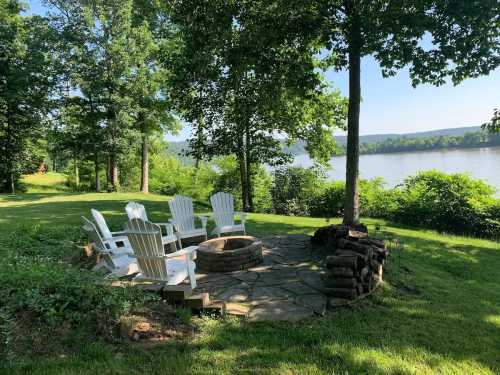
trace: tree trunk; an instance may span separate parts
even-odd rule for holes
[[[200,115],[198,120],[197,137],[195,155],[195,167],[197,171],[199,169],[199,165],[203,155],[202,156],[203,150],[202,151],[203,143],[203,137],[204,119],[202,115]]]
[[[111,173],[110,172],[111,168],[110,157],[108,154],[106,162],[106,190],[109,191],[110,191],[110,177]]]
[[[143,133],[142,138],[142,148],[141,171],[141,182],[140,191],[143,193],[149,193],[149,150],[148,135],[145,133]]]
[[[95,190],[96,192],[100,192],[101,189],[100,182],[99,174],[100,170],[98,154],[96,152],[94,156],[95,176]]]
[[[12,172],[10,172],[9,176],[9,180],[10,190],[11,194],[16,194],[15,184],[15,180],[14,173]]]
[[[247,177],[246,166],[245,153],[241,151],[238,155],[238,159],[239,165],[240,175],[242,199],[242,203],[243,211],[247,212],[249,210],[248,193],[248,188]]]
[[[249,213],[254,211],[253,200],[253,193],[252,174],[250,148],[251,148],[250,139],[249,127],[247,123],[245,131],[245,144],[246,142],[245,148],[246,170],[247,195],[248,209]]]
[[[357,224],[359,221],[359,194],[358,187],[359,165],[359,123],[361,90],[360,83],[361,43],[361,38],[359,10],[359,5],[357,0],[350,0],[347,9],[350,20],[349,51],[349,94],[348,117],[348,128],[346,158],[346,191],[343,222],[348,225]]]
[[[74,160],[74,166],[75,184],[75,188],[78,190],[80,186],[80,182],[79,169],[78,159],[76,157]]]
[[[119,183],[118,176],[118,168],[116,158],[114,154],[110,154],[110,189],[108,189],[112,192],[117,192],[118,190]]]

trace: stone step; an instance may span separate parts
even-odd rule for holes
[[[208,305],[203,308],[203,313],[223,317],[221,316],[225,316],[227,310],[226,308],[226,304],[224,301],[218,300],[213,300],[215,301],[210,301]]]
[[[198,310],[202,310],[210,304],[210,302],[209,293],[204,292],[198,294],[192,295],[184,299],[184,306],[189,308]]]
[[[182,304],[188,298],[192,295],[193,289],[188,285],[168,285],[164,286],[161,292],[162,297],[172,302]]]

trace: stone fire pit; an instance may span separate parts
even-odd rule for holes
[[[257,238],[250,236],[232,236],[230,237],[220,237],[206,241],[200,244],[197,253],[196,263],[198,268],[205,271],[214,272],[227,272],[247,269],[256,265],[263,261],[262,250],[262,242]]]

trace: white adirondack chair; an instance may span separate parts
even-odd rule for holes
[[[121,242],[124,246],[129,248],[131,247],[127,237],[125,236],[123,231],[117,232],[111,232],[103,216],[99,211],[95,209],[91,209],[91,213],[95,221],[103,239],[111,241],[116,244]]]
[[[234,212],[234,199],[231,194],[223,192],[219,192],[209,198],[213,209],[213,216],[215,221],[216,227],[213,231],[213,233],[220,237],[221,233],[236,232],[242,231],[246,235],[245,225],[246,217],[246,213],[242,212]],[[240,216],[240,224],[235,224],[235,215]]]
[[[103,268],[110,272],[109,276],[121,277],[139,272],[139,270],[135,258],[131,257],[133,250],[129,247],[117,247],[115,243],[111,241],[104,240],[99,233],[93,222],[82,216],[82,229],[86,232],[88,237],[91,242],[93,247],[101,256],[101,260],[94,266],[93,270],[98,270]]]
[[[165,255],[162,241],[161,230],[158,225],[136,218],[126,223],[125,230],[134,250],[140,272],[134,279],[148,280],[164,282],[168,285],[176,285],[189,278],[190,284],[192,288],[196,288],[195,265],[194,261],[196,254],[197,246],[193,246]]]
[[[141,219],[146,222],[149,222],[145,208],[143,205],[136,202],[129,202],[125,207],[129,220],[136,219]],[[174,248],[178,238],[174,235],[174,231],[172,223],[153,223],[155,224],[161,227],[161,226],[165,227],[166,235],[162,237],[163,245],[174,244]]]
[[[179,248],[182,248],[181,239],[203,236],[207,239],[207,232],[206,227],[208,219],[207,217],[201,215],[197,215],[201,222],[202,228],[195,228],[195,217],[193,207],[193,202],[192,198],[178,195],[176,195],[173,199],[168,202],[172,218],[170,221],[174,226],[175,234],[178,240]]]

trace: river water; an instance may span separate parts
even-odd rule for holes
[[[491,147],[487,148],[478,148],[429,151],[363,155],[360,156],[360,178],[369,179],[376,177],[382,177],[389,186],[394,186],[402,182],[405,177],[413,175],[420,171],[435,169],[448,173],[469,173],[472,177],[481,179],[493,186],[500,192],[500,147]],[[340,180],[345,180],[345,156],[333,157],[330,162],[331,169],[327,171],[329,179]],[[294,165],[308,167],[314,164],[307,155],[300,155],[295,158]]]

